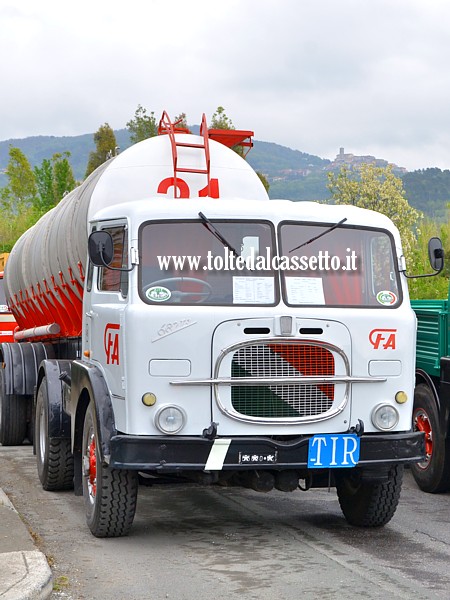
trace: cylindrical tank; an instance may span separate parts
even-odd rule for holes
[[[151,138],[135,145],[102,165],[77,188],[65,196],[56,207],[47,213],[31,228],[22,235],[12,249],[5,271],[5,293],[20,330],[32,330],[54,324],[59,326],[58,337],[79,336],[82,326],[82,300],[87,251],[89,221],[98,210],[115,204],[147,198],[151,200],[174,197],[174,162],[184,172],[178,171],[176,175],[179,187],[182,179],[185,198],[203,196],[207,180],[206,174],[208,153],[210,158],[209,176],[211,181],[217,182],[219,198],[234,197],[245,199],[267,200],[268,196],[258,176],[245,161],[234,152],[218,142],[209,139],[209,152],[205,150],[203,137],[186,134],[175,134],[176,142],[186,145],[174,147],[168,135]],[[149,217],[152,211],[149,203]]]
[[[20,329],[24,330],[58,323],[61,334],[65,336],[79,335],[81,328],[81,316],[82,292],[87,251],[88,221],[87,217],[92,191],[109,163],[104,163],[80,186],[65,196],[58,205],[47,213],[32,227],[22,235],[12,249],[5,271],[5,292]]]

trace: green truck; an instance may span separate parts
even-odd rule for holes
[[[418,485],[423,491],[434,493],[450,490],[450,322],[449,313],[450,299],[441,300],[416,300],[411,303],[418,319],[416,361],[416,383],[413,414],[413,429],[425,432],[425,442],[426,460],[411,465],[411,470]]]

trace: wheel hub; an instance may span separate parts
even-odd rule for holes
[[[83,461],[84,470],[84,474],[86,478],[87,482],[88,492],[91,499],[94,499],[96,495],[97,481],[96,448],[96,443],[94,435],[91,435],[86,454]]]
[[[426,412],[422,409],[418,409],[414,415],[414,427],[415,431],[419,431],[424,432],[425,436],[425,448],[426,460],[416,465],[420,468],[425,469],[429,466],[433,450],[433,434],[430,420]]]

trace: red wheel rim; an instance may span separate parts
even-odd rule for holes
[[[88,478],[88,482],[89,492],[92,497],[96,497],[96,481],[97,477],[96,456],[96,444],[94,436],[92,435],[88,450],[89,456],[88,454],[89,467]]]
[[[414,414],[414,430],[424,432],[425,436],[425,449],[426,459],[424,462],[418,463],[418,466],[423,469],[426,469],[429,465],[430,460],[433,452],[433,436],[431,424],[430,420],[426,412],[422,409],[418,409]]]

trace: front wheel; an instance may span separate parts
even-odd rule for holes
[[[425,460],[411,465],[411,470],[417,484],[423,491],[433,493],[442,492],[450,489],[450,446],[440,430],[437,405],[432,392],[426,384],[420,384],[415,388],[413,415],[413,430],[425,432]]]
[[[136,506],[138,487],[138,475],[136,471],[113,469],[102,463],[99,458],[98,445],[98,437],[94,403],[91,401],[87,409],[84,422],[82,444],[82,470],[83,492],[87,524],[95,537],[118,537],[127,535],[133,522]]]
[[[339,502],[343,513],[348,523],[358,527],[378,527],[383,526],[391,520],[397,508],[401,490],[403,477],[403,465],[396,465],[392,468],[387,481],[365,481],[359,472],[337,476],[336,486]]]

